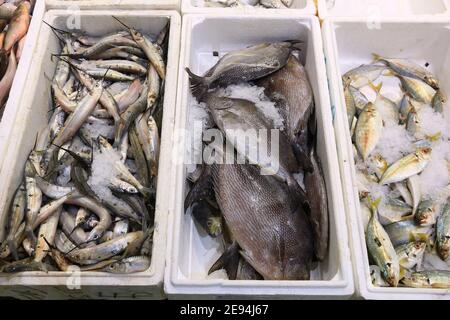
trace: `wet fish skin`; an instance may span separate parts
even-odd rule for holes
[[[432,226],[436,223],[437,211],[438,209],[436,205],[433,201],[428,199],[429,200],[425,200],[421,201],[415,214],[415,219],[419,226]]]
[[[350,129],[352,126],[353,119],[356,114],[356,108],[355,101],[354,97],[349,89],[350,85],[346,85],[344,89],[344,93],[346,105],[347,115],[349,127]]]
[[[239,50],[229,52],[220,59],[213,68],[208,71],[204,77],[197,76],[188,68],[186,68],[190,78],[191,90],[194,96],[200,100],[207,90],[220,86],[224,86],[239,82],[256,80],[272,73],[284,67],[288,59],[292,49],[292,44],[288,42],[278,42],[276,43],[265,43],[252,46]]]
[[[356,88],[360,88],[376,80],[387,70],[386,66],[370,65],[362,65],[349,71],[343,75],[344,86],[349,84]]]
[[[435,111],[441,113],[443,113],[444,105],[446,101],[446,100],[441,90],[437,90],[437,91],[432,101],[432,106]]]
[[[414,217],[407,217],[400,221],[387,225],[384,227],[392,242],[395,247],[414,241],[423,241],[428,238],[431,231],[431,227],[427,226],[418,226],[414,220]]]
[[[433,288],[450,289],[450,271],[444,271],[434,270],[432,271],[427,271],[415,272],[408,276],[402,279],[402,284],[409,287],[418,288]]]
[[[402,181],[408,178],[420,173],[427,165],[430,159],[432,150],[428,147],[424,147],[418,149],[414,152],[402,158],[396,162],[391,165],[385,172],[380,180],[380,184],[388,184]]]
[[[298,172],[298,164],[293,151],[285,135],[279,131],[279,160],[271,156],[271,133],[272,126],[262,113],[260,113],[252,102],[246,100],[223,97],[216,91],[205,96],[205,102],[211,112],[215,122],[230,143],[232,143],[240,155],[245,155],[250,162],[255,164],[269,173],[275,175],[279,180],[284,181],[295,190],[298,185],[292,176],[292,173]],[[267,134],[265,138],[260,134],[249,143],[241,140],[243,132],[247,132],[250,130],[266,130]],[[261,155],[246,151],[250,145],[267,146],[267,155]],[[279,171],[274,172],[277,166]]]
[[[150,266],[150,258],[145,256],[136,256],[132,257],[129,257],[113,263],[106,267],[101,270],[107,272],[109,273],[126,274],[146,271]]]
[[[389,236],[377,219],[376,214],[377,214],[376,209],[373,204],[371,204],[372,216],[367,227],[366,239],[368,250],[376,264],[380,269],[383,277],[389,284],[391,286],[396,287],[400,279],[400,267],[397,255]]]
[[[288,60],[285,66],[279,70],[261,79],[256,82],[257,86],[264,87],[266,96],[276,103],[284,120],[286,127],[287,136],[292,143],[295,139],[305,128],[308,124],[309,119],[313,111],[314,99],[312,90],[305,67],[301,63],[295,56],[291,55]]]
[[[355,135],[356,145],[363,159],[367,159],[372,152],[375,148],[377,144],[380,139],[383,126],[382,118],[380,113],[372,103],[369,103],[360,115],[356,126]]]
[[[417,265],[419,266],[421,265],[426,248],[426,242],[415,241],[417,242],[411,242],[400,246],[395,248],[399,261],[401,267],[407,269],[407,270],[411,269]]]
[[[306,192],[309,200],[311,211],[309,215],[313,232],[315,253],[316,259],[321,262],[326,256],[328,250],[329,234],[329,218],[327,192],[322,169],[319,158],[313,148],[311,153],[311,157],[313,165],[313,171],[310,173],[305,171],[304,185],[305,183]]]
[[[407,59],[395,59],[382,57],[377,54],[373,54],[376,61],[380,61],[385,63],[394,71],[404,76],[411,77],[419,79],[423,81],[435,89],[439,89],[439,82],[437,78],[430,72],[424,68],[417,64]]]
[[[410,112],[414,107],[412,105],[408,96],[406,95],[404,95],[400,103],[399,112],[400,119],[399,120],[400,124],[404,124],[407,122],[408,116]]]
[[[307,217],[299,205],[298,200],[291,197],[286,186],[271,176],[261,176],[258,169],[250,165],[214,165],[212,171],[217,201],[232,236],[242,249],[241,254],[248,263],[267,280],[309,280],[314,252],[312,231]]]
[[[426,103],[430,105],[437,91],[435,90],[427,84],[417,79],[404,76],[399,76],[399,78],[405,91],[407,91],[411,96],[411,97],[420,102]]]
[[[436,243],[438,255],[445,261],[449,260],[450,254],[450,196],[444,205],[440,216],[438,217],[436,225]]]

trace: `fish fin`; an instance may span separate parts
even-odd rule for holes
[[[190,87],[193,95],[198,99],[199,99],[203,96],[206,91],[207,87],[205,83],[205,79],[202,77],[195,75],[187,66],[185,69],[189,76],[190,83]]]
[[[204,190],[209,190],[211,187],[212,181],[212,177],[210,173],[210,170],[208,170],[207,166],[204,166],[203,171],[197,181],[192,188],[188,193],[185,199],[184,206],[184,211],[185,209],[185,213],[193,203],[198,201],[202,199],[203,198],[205,194]]]
[[[10,239],[6,241],[8,242],[7,243],[9,250],[13,257],[16,261],[19,260],[17,245],[16,247],[14,239]]]
[[[407,269],[401,266],[400,265],[399,279],[403,279],[407,274]]]
[[[291,175],[288,175],[287,179],[287,183],[289,190],[294,197],[298,197],[303,208],[308,215],[310,214],[311,210],[310,204],[307,195],[305,191]]]
[[[378,218],[377,213],[376,215],[377,209],[378,207],[381,202],[381,197],[374,200],[369,195],[367,199],[368,203],[368,206],[371,212],[372,216],[375,216],[373,217]]]
[[[385,76],[389,76],[387,77],[391,76],[394,77],[392,76],[397,76],[398,74],[394,71],[390,69],[387,69],[385,72],[384,70],[382,74]]]
[[[430,141],[431,142],[435,142],[439,140],[442,136],[442,132],[439,132],[433,135],[426,135],[426,139]]]
[[[239,246],[236,241],[234,242],[226,248],[224,252],[208,271],[208,275],[218,270],[223,269],[227,272],[228,278],[231,280],[235,280],[237,276],[237,272],[240,258],[239,251]]]
[[[380,54],[372,53],[373,61],[372,63],[375,63],[380,61],[384,59],[379,55]]]
[[[304,149],[301,145],[297,143],[293,143],[292,146],[294,153],[295,156],[300,167],[304,170],[311,173],[314,169],[313,170],[313,165],[310,157],[309,156],[308,151]]]
[[[379,85],[375,85],[372,81],[369,81],[369,85],[371,88],[372,89],[378,94],[380,94],[381,89],[383,85],[382,81],[381,83],[380,81]]]

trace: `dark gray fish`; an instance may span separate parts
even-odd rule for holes
[[[255,166],[247,165],[215,165],[211,168],[217,200],[231,235],[241,249],[241,254],[252,267],[267,280],[309,280],[314,253],[313,236],[309,220],[298,200],[292,197],[285,184],[278,181],[272,176],[263,176]]]
[[[292,191],[298,194],[303,198],[303,202],[307,203],[306,196],[291,174],[299,171],[297,160],[287,138],[283,132],[278,131],[279,135],[278,148],[279,146],[279,156],[272,155],[272,124],[263,114],[259,112],[254,103],[246,100],[220,97],[218,92],[213,92],[205,96],[205,101],[213,117],[216,124],[224,134],[228,142],[232,144],[240,155],[244,155],[251,164],[255,164],[269,174],[273,174],[279,180],[286,182]],[[251,132],[251,130],[266,130],[266,136],[259,134],[253,138],[249,135],[249,139],[242,139],[243,134]],[[253,147],[257,145],[259,149],[262,146],[267,146],[267,155],[249,151]]]
[[[263,278],[249,263],[244,260],[246,259],[240,258],[237,273],[236,280],[263,280]]]
[[[229,52],[220,59],[215,66],[206,73],[204,77],[197,76],[188,68],[186,68],[190,78],[191,88],[193,94],[197,99],[201,99],[208,89],[231,84],[243,81],[250,81],[255,80],[277,71],[285,65],[292,49],[292,43],[288,42],[279,42],[277,43],[266,43],[260,44],[243,49]]]
[[[311,153],[311,158],[314,170],[310,173],[306,171],[304,180],[306,191],[309,201],[311,210],[310,217],[314,239],[315,249],[315,253],[317,260],[321,261],[325,258],[328,249],[329,233],[329,224],[327,194],[323,173],[319,158],[314,150]]]
[[[265,89],[265,93],[270,99],[276,103],[285,122],[287,136],[291,142],[307,127],[308,121],[312,113],[314,104],[312,88],[311,88],[306,71],[304,67],[297,58],[291,55],[285,67],[264,78],[257,81],[256,84]]]

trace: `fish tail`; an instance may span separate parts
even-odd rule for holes
[[[381,202],[381,197],[376,199],[371,199],[373,198],[369,196],[367,199],[368,201],[368,206],[370,209],[372,216],[376,216],[377,209]]]
[[[208,275],[216,271],[221,269],[225,269],[230,280],[235,280],[237,276],[237,271],[239,263],[239,245],[234,241],[231,245],[226,248],[224,252],[208,271]]]
[[[377,85],[376,85],[371,81],[369,81],[369,85],[371,88],[372,89],[378,94],[379,94],[383,85],[383,83],[381,82]]]
[[[15,260],[19,260],[18,251],[17,247],[15,243],[14,239],[8,239],[7,242],[8,247],[10,252]]]
[[[207,86],[204,78],[196,75],[188,68],[186,67],[185,69],[189,76],[190,83],[190,87],[193,95],[198,99],[200,99],[204,94],[206,92]]]
[[[379,54],[373,53],[372,52],[373,62],[374,63],[375,63],[379,61],[383,60],[383,59]]]

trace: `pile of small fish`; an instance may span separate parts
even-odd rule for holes
[[[95,37],[57,29],[49,25],[61,42],[62,52],[52,57],[57,60],[56,70],[51,83],[53,98],[52,114],[48,126],[38,134],[35,145],[26,162],[22,182],[16,191],[10,206],[6,237],[0,246],[0,271],[5,272],[65,270],[76,264],[82,271],[95,270],[116,273],[128,273],[144,271],[150,266],[152,246],[159,150],[159,140],[162,117],[168,26],[154,39],[132,28],[102,37]]]
[[[267,8],[274,9],[284,9],[292,7],[293,0],[203,0],[201,5],[208,7],[238,7],[247,6]]]
[[[13,81],[16,72],[17,66],[23,52],[25,42],[31,18],[32,11],[35,1],[0,0],[0,120],[1,120]]]
[[[450,184],[450,115],[437,78],[427,69],[407,59],[392,59],[374,55],[375,61],[371,64],[358,67],[349,71],[343,76],[348,122],[352,137],[362,217],[364,223],[367,249],[369,253],[370,269],[373,284],[377,286],[401,286],[427,288],[450,288]],[[386,83],[393,82],[392,86],[398,92],[396,102],[388,98],[381,91]],[[375,94],[375,98],[370,101],[369,94]]]
[[[227,53],[202,77],[196,75],[186,68],[189,73],[192,93],[198,101],[205,104],[209,119],[203,131],[211,128],[220,131],[227,142],[232,145],[232,157],[243,157],[244,161],[221,162],[220,155],[213,161],[207,160],[187,177],[192,187],[185,199],[185,213],[189,210],[199,226],[213,238],[221,236],[225,249],[223,254],[209,271],[225,270],[230,280],[309,280],[311,271],[327,256],[329,235],[327,193],[321,165],[316,150],[316,123],[313,93],[304,67],[297,57],[297,41],[272,43],[263,43]],[[278,132],[279,159],[270,159],[278,162],[278,170],[269,171],[265,156],[254,156],[247,152],[251,142],[239,142],[238,136],[249,130],[265,130],[267,136],[261,135],[255,140],[259,148],[264,146],[271,150],[271,136],[274,131]],[[283,128],[276,127],[272,119],[250,100],[231,97],[227,92],[232,86],[246,86],[262,88],[265,99],[271,102],[284,124]],[[204,150],[212,145],[203,143]],[[297,172],[304,177],[297,179]]]

